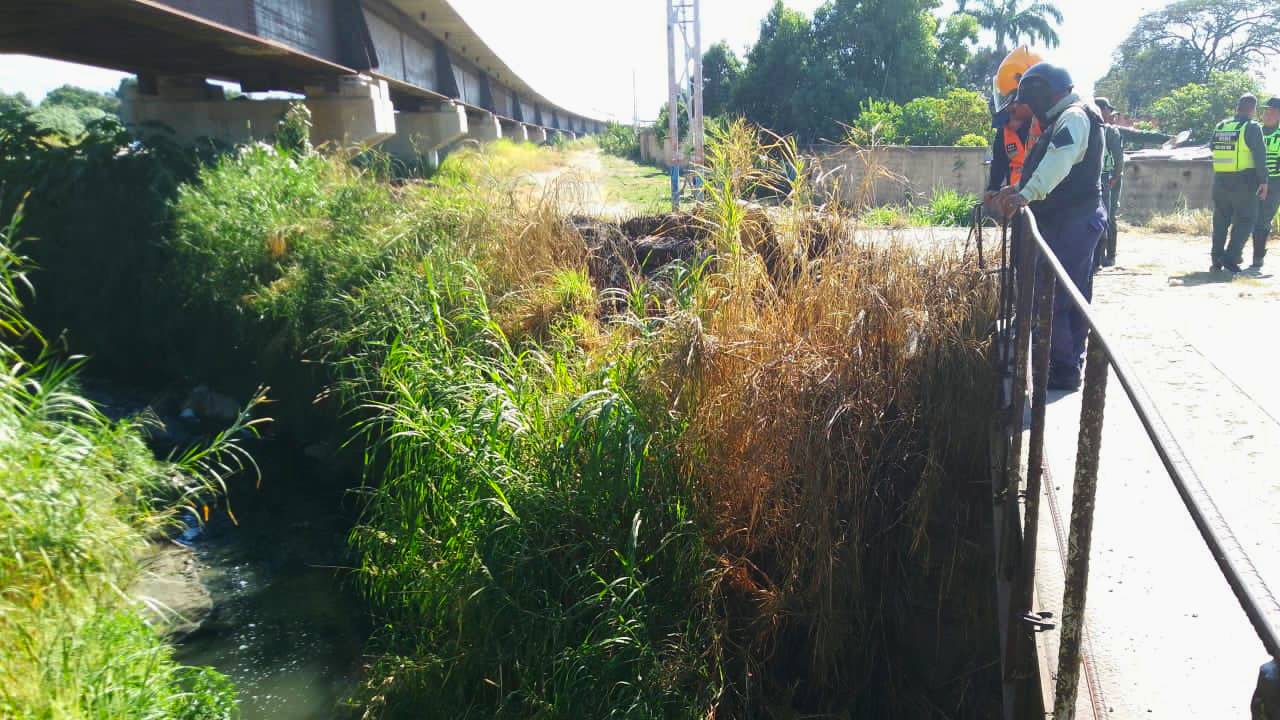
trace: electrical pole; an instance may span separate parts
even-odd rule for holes
[[[703,84],[702,67],[700,0],[667,0],[668,79],[669,86],[667,152],[671,173],[673,211],[678,210],[680,199],[680,169],[687,165],[697,168],[704,162]],[[689,143],[692,147],[692,157],[686,159],[685,144],[680,136],[680,116],[682,103],[687,117],[690,134]],[[677,34],[680,40],[677,53]]]

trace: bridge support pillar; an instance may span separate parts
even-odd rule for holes
[[[537,144],[545,144],[548,140],[548,135],[545,127],[537,126],[527,126],[527,135],[529,140]]]
[[[498,117],[492,113],[484,112],[470,115],[468,119],[469,125],[468,137],[482,143],[494,141],[503,138],[503,130]]]
[[[374,146],[396,135],[396,118],[387,83],[362,75],[340,77],[336,91],[329,87],[307,87],[306,103],[312,115],[312,140],[314,144],[335,143],[346,145]]]
[[[286,100],[269,100],[227,99],[222,87],[208,83],[203,77],[177,76],[162,76],[155,79],[151,92],[142,92],[137,85],[126,89],[122,104],[122,116],[126,124],[145,132],[149,126],[157,132],[170,131],[178,142],[191,142],[206,138],[230,144],[239,144],[272,137],[289,104]]]
[[[503,137],[518,143],[528,141],[528,135],[526,127],[523,123],[502,121],[501,126]]]
[[[431,167],[438,167],[439,151],[467,137],[469,130],[469,123],[465,107],[452,103],[443,103],[436,109],[424,109],[416,111],[401,111],[396,114],[396,135],[387,141],[384,147],[390,154],[406,162],[414,162],[425,158]]]
[[[160,76],[154,83],[154,92],[143,92],[136,86],[127,90],[121,107],[125,123],[138,127],[156,125],[169,129],[179,142],[188,142],[206,138],[230,144],[240,144],[271,138],[292,101],[280,99],[254,100],[246,98],[227,99],[222,87],[209,83],[202,77],[180,76]],[[312,115],[312,142],[316,144],[331,142],[369,146],[383,141],[395,134],[395,117],[386,83],[362,76],[342,77],[335,88],[309,88],[305,102]]]

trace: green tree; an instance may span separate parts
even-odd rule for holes
[[[965,13],[956,13],[945,20],[938,35],[939,46],[938,51],[938,60],[948,73],[947,85],[955,85],[964,83],[967,68],[974,58],[973,47],[978,43],[980,26],[975,16]]]
[[[1154,101],[1189,83],[1206,83],[1213,73],[1254,70],[1280,55],[1280,17],[1275,0],[1181,0],[1164,8],[1144,15],[1115,53],[1111,70],[1098,83],[1100,92],[1106,92],[1133,113],[1147,111]]]
[[[945,96],[917,98],[903,106],[899,141],[907,144],[943,146],[955,145],[963,137],[970,135],[983,135],[989,132],[991,120],[986,100],[974,91],[957,88],[948,92]]]
[[[66,107],[76,110],[84,108],[97,108],[105,113],[118,115],[120,106],[120,99],[113,93],[101,93],[70,85],[64,85],[49,92],[41,103],[41,107],[57,106]]]
[[[1235,71],[1215,73],[1204,83],[1191,83],[1177,89],[1152,105],[1152,114],[1164,132],[1174,134],[1185,129],[1191,131],[1193,140],[1204,142],[1209,139],[1216,123],[1233,115],[1236,104],[1240,96],[1246,93],[1260,93],[1261,86],[1258,80],[1246,72]]]
[[[704,113],[710,117],[724,115],[730,113],[733,107],[733,95],[743,74],[742,62],[726,42],[722,41],[712,45],[703,57],[704,93]]]
[[[868,100],[861,105],[859,115],[853,124],[851,135],[856,142],[943,146],[957,145],[972,136],[987,137],[990,131],[990,115],[986,99],[978,92],[954,87],[944,95],[916,98],[902,106],[887,100]]]
[[[762,23],[759,39],[747,54],[747,65],[738,84],[734,97],[736,109],[754,123],[778,132],[793,133],[811,130],[813,124],[806,115],[806,100],[815,79],[808,71],[814,54],[812,25],[803,13],[786,8],[781,0],[777,0]]]
[[[12,112],[23,112],[28,111],[33,107],[30,101],[23,93],[9,94],[0,92],[0,114]]]
[[[806,99],[815,135],[839,136],[843,131],[835,120],[854,116],[861,102],[869,98],[888,99],[900,103],[941,90],[948,82],[948,74],[940,59],[939,23],[933,12],[937,7],[935,0],[829,0],[815,12],[814,27],[813,87]]]
[[[972,13],[982,27],[995,33],[995,49],[998,55],[1003,56],[1010,46],[1016,46],[1024,39],[1033,43],[1038,41],[1050,47],[1057,47],[1061,42],[1054,26],[1063,23],[1063,14],[1055,4],[1046,0],[1032,0],[1024,4],[1023,0],[982,0],[980,6]]]

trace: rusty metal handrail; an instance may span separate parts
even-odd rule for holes
[[[1073,717],[1078,686],[1094,505],[1108,364],[1112,369],[1201,536],[1272,661],[1263,666],[1253,704],[1258,717],[1280,717],[1280,705],[1268,698],[1280,696],[1280,633],[1275,622],[1280,606],[1231,530],[1130,365],[1107,338],[1084,297],[1041,234],[1032,213],[1024,208],[1014,217],[1012,250],[1002,247],[1003,273],[1002,310],[1022,317],[1004,318],[1001,358],[1013,360],[1012,391],[1006,420],[1008,437],[1004,487],[997,493],[1005,501],[1000,569],[1012,580],[1004,662],[1006,681],[1022,678],[1029,634],[1024,620],[1035,621],[1031,607],[1035,568],[1035,548],[1044,433],[1049,340],[1055,291],[1060,292],[1082,315],[1089,329],[1065,583],[1058,680],[1054,696],[1054,718],[1065,720]],[[1037,331],[1032,366],[1032,414],[1026,490],[1025,530],[1018,521],[1017,498],[1020,482],[1022,419],[1026,403],[1027,361],[1033,316]],[[1007,348],[1011,320],[1015,320],[1014,348]],[[1008,284],[1011,269],[1016,282]]]

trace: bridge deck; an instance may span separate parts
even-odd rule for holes
[[[1080,687],[1079,718],[1245,718],[1259,664],[1267,657],[1200,538],[1117,383],[1109,383],[1099,480],[1088,602],[1088,647],[1097,685]],[[1120,243],[1121,267],[1105,270],[1096,280],[1095,304],[1103,320],[1138,373],[1238,537],[1271,587],[1280,587],[1280,425],[1280,385],[1273,370],[1280,358],[1275,318],[1280,317],[1280,280],[1268,277],[1221,284],[1206,273],[1208,240],[1126,233]],[[1052,479],[1044,489],[1055,494],[1064,546],[1069,515],[1080,395],[1050,394],[1045,451]],[[1042,498],[1037,590],[1041,609],[1060,612],[1063,549],[1046,496]],[[1056,632],[1041,636],[1054,661]]]

